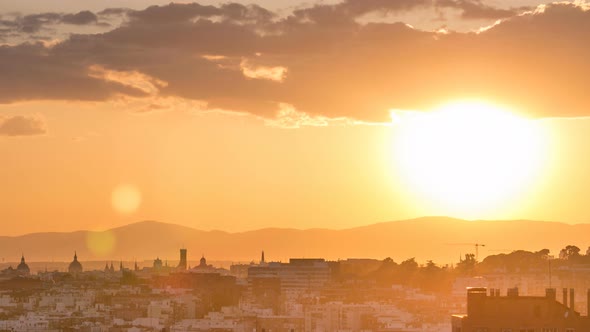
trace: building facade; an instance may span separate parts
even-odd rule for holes
[[[490,290],[489,295],[487,288],[469,288],[467,292],[467,315],[452,315],[452,332],[577,332],[590,331],[590,320],[587,313],[585,317],[574,310],[574,302],[571,300],[568,307],[568,290],[564,288],[562,302],[556,301],[556,289],[546,289],[546,296],[519,296],[517,287],[509,290],[507,296],[500,296],[497,290]],[[574,292],[572,288],[569,293],[570,299],[574,298]],[[590,290],[587,298],[590,300]]]

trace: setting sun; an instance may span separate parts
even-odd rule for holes
[[[468,218],[476,218],[496,210],[501,207],[510,208],[509,204],[520,195],[528,191],[542,169],[544,151],[544,134],[536,121],[520,118],[511,112],[487,103],[470,101],[450,103],[430,112],[391,112],[396,126],[395,159],[402,172],[401,176],[409,190],[431,205],[431,207]]]

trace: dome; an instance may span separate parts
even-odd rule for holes
[[[29,266],[28,266],[25,261],[24,254],[21,258],[21,262],[20,263],[17,267],[17,269],[16,269],[19,274],[23,274],[28,275],[30,272]]]
[[[81,264],[77,259],[77,255],[75,252],[74,259],[70,264],[68,269],[69,273],[79,273],[83,271],[82,265]]]
[[[202,256],[202,258],[200,260],[200,265],[198,266],[202,267],[206,267],[207,265],[206,260],[204,256]]]

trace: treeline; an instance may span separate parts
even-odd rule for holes
[[[377,285],[388,286],[396,284],[419,288],[426,291],[438,293],[447,293],[451,291],[454,280],[458,277],[475,276],[498,273],[505,273],[540,274],[549,273],[549,269],[557,270],[560,266],[576,264],[590,264],[590,250],[583,254],[579,248],[573,245],[569,245],[560,251],[559,257],[552,257],[548,249],[543,249],[534,252],[522,250],[518,250],[507,254],[500,254],[488,256],[481,262],[477,261],[474,254],[467,254],[455,265],[439,265],[432,261],[428,261],[424,264],[419,264],[413,257],[398,263],[388,257],[375,266],[361,265],[355,268],[348,268],[340,273],[339,278],[343,280],[353,278],[374,281]]]

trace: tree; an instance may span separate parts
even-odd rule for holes
[[[581,249],[576,246],[572,245],[569,245],[560,251],[560,258],[569,260],[578,258],[580,255],[580,250]]]
[[[437,267],[435,263],[431,260],[428,260],[426,265],[426,269],[428,270],[432,270],[436,268]]]
[[[535,253],[542,257],[547,258],[549,256],[550,250],[548,249],[543,249]]]
[[[392,258],[390,257],[388,257],[383,260],[383,264],[393,264],[394,262]]]
[[[465,259],[461,260],[457,265],[457,269],[462,273],[467,274],[471,274],[475,268],[477,262],[474,254],[465,254]]]
[[[419,266],[417,262],[416,263],[415,258],[411,258],[404,261],[400,264],[400,267],[404,269],[409,271],[413,271],[417,270]]]

